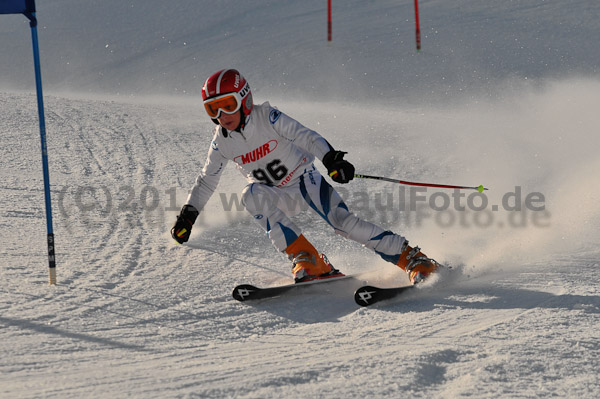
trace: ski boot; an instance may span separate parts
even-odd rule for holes
[[[439,267],[439,263],[423,254],[418,246],[413,248],[408,245],[408,242],[405,242],[397,266],[406,271],[412,284],[416,284],[423,281]]]
[[[295,283],[303,282],[331,277],[344,276],[341,272],[333,267],[328,261],[324,254],[319,254],[312,244],[301,234],[294,242],[287,247],[285,251],[292,262],[292,272],[294,276]]]

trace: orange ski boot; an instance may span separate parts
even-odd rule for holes
[[[311,243],[301,234],[294,242],[287,247],[285,251],[288,255],[289,259],[293,261],[292,272],[296,283],[309,281],[311,280],[344,275],[331,265],[323,254],[319,255],[317,251]]]
[[[413,248],[406,243],[403,248],[400,258],[397,264],[400,268],[406,271],[412,284],[420,283],[424,280],[440,266],[434,259],[429,258],[421,252],[419,247],[417,246]]]

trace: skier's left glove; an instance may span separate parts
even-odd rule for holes
[[[175,224],[171,230],[171,234],[174,239],[180,244],[188,241],[191,233],[192,227],[196,220],[199,214],[199,213],[194,206],[188,204],[183,206],[181,211],[177,218]]]
[[[334,150],[330,150],[324,157],[322,162],[327,169],[328,173],[332,180],[338,183],[347,183],[354,178],[355,169],[353,165],[349,162],[343,159],[344,155],[348,153]]]

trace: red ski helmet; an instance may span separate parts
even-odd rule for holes
[[[209,116],[213,119],[218,118],[221,112],[232,114],[241,109],[244,115],[248,115],[252,112],[253,103],[252,96],[249,84],[241,74],[236,69],[225,69],[212,74],[206,81],[202,89],[202,96],[205,108]]]

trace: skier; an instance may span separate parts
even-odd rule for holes
[[[437,268],[438,264],[423,254],[418,247],[411,247],[405,238],[359,218],[352,213],[335,190],[322,176],[313,165],[314,157],[320,159],[334,182],[345,184],[354,178],[355,167],[344,158],[345,152],[336,150],[318,133],[304,126],[268,103],[254,106],[249,84],[237,70],[227,69],[215,73],[207,79],[202,89],[205,110],[213,122],[217,125],[206,161],[171,231],[172,237],[180,244],[187,242],[196,219],[216,188],[227,161],[232,160],[249,182],[242,192],[242,204],[266,233],[277,250],[286,253],[292,262],[292,273],[296,282],[344,275],[329,263],[325,255],[319,253],[289,218],[300,211],[291,205],[300,197],[340,235],[358,242],[373,250],[383,258],[405,270],[413,284],[422,281]]]

